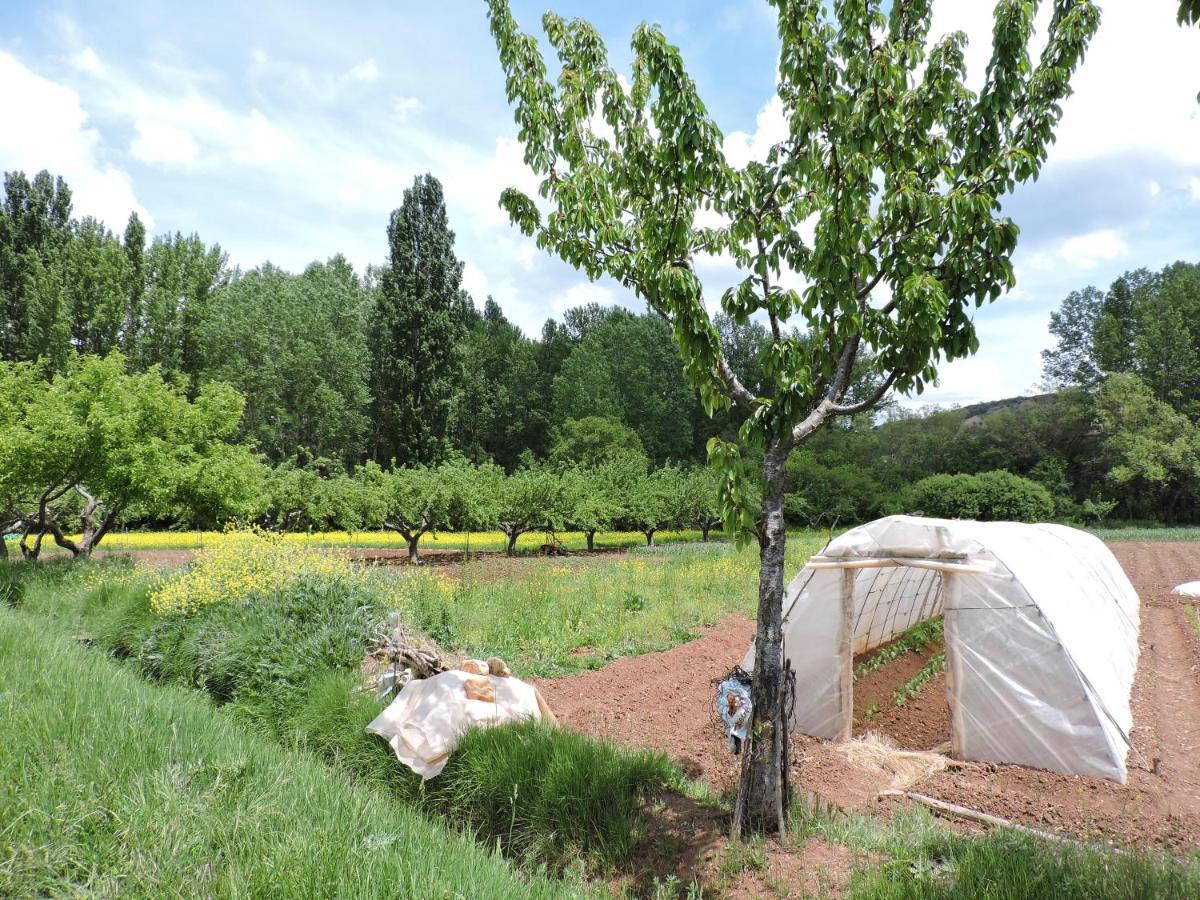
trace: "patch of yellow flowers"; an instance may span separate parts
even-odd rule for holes
[[[353,579],[364,574],[342,556],[307,548],[288,541],[279,535],[258,531],[216,534],[188,568],[153,591],[149,599],[152,610],[161,615],[176,613],[191,614],[206,606],[222,602],[251,600],[285,590],[302,578],[315,577]]]

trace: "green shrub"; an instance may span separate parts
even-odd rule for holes
[[[901,510],[937,518],[1031,522],[1044,521],[1053,517],[1055,509],[1053,498],[1044,486],[1001,469],[976,475],[963,474],[930,476],[917,482],[901,495]]]
[[[155,677],[184,682],[206,691],[217,703],[232,703],[254,720],[275,731],[301,702],[308,680],[331,669],[354,670],[361,664],[369,638],[386,613],[361,581],[314,575],[293,580],[287,591],[239,603],[214,603],[191,615],[168,615],[152,625],[134,654],[141,669]]]

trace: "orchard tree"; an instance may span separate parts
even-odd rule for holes
[[[962,32],[930,40],[931,0],[893,3],[885,16],[880,0],[775,0],[781,44],[778,95],[788,134],[759,159],[734,167],[677,49],[654,27],[642,24],[632,36],[632,77],[625,83],[610,66],[602,41],[591,24],[546,13],[542,24],[558,59],[553,81],[535,38],[520,31],[505,0],[489,0],[489,15],[527,163],[541,178],[542,206],[517,190],[506,190],[500,201],[520,230],[594,279],[606,274],[638,295],[670,324],[688,373],[709,413],[733,403],[744,412],[739,439],[761,454],[762,505],[751,510],[730,476],[725,489],[728,518],[739,534],[755,533],[761,549],[751,737],[744,755],[733,829],[775,822],[783,831],[788,800],[782,637],[784,467],[790,451],[833,419],[871,409],[891,391],[918,392],[936,378],[938,362],[967,356],[978,347],[971,311],[1012,287],[1017,225],[1000,214],[1002,197],[1038,174],[1099,13],[1089,0],[1055,0],[1045,47],[1036,62],[1029,57],[1037,2],[1004,0],[996,4],[992,54],[981,91],[968,89]],[[706,305],[697,263],[712,256],[728,256],[745,277],[721,297],[720,308],[740,323],[755,317],[768,323],[771,339],[760,355],[763,381],[753,390],[730,363]],[[738,444],[710,441],[710,458],[732,471],[740,452]],[[860,356],[868,358],[877,378],[869,391],[857,392],[852,376]],[[788,269],[800,277],[795,288],[783,276]]]
[[[707,543],[711,531],[722,527],[724,523],[724,512],[720,494],[722,476],[720,471],[711,466],[696,466],[686,473],[686,487],[684,499],[686,506],[685,524],[694,526],[701,531],[703,541]]]
[[[469,465],[461,463],[447,463],[435,468],[427,466],[397,467],[385,472],[371,460],[360,468],[357,475],[367,494],[368,522],[400,534],[407,543],[410,563],[419,564],[418,544],[425,534],[454,526],[470,516],[465,507],[470,501],[471,494]]]
[[[122,515],[133,508],[145,516],[170,515],[184,498],[222,490],[229,495],[246,488],[253,480],[239,475],[224,485],[212,484],[211,473],[235,474],[238,461],[248,467],[258,463],[245,448],[229,444],[242,412],[242,397],[223,383],[206,384],[191,401],[177,385],[164,381],[158,369],[128,376],[124,356],[114,355],[76,360],[66,371],[29,389],[37,369],[21,364],[0,364],[0,409],[7,410],[0,420],[0,496],[23,512],[23,533],[35,535],[35,549],[47,534],[74,556],[89,556]],[[237,507],[247,498],[227,496],[228,506]],[[78,527],[79,540],[68,535]]]
[[[668,465],[643,475],[632,487],[632,491],[624,503],[627,524],[644,535],[648,547],[655,547],[655,534],[661,530],[679,526],[685,523],[689,510],[688,491],[689,485],[685,475],[676,466]]]
[[[639,452],[610,453],[595,465],[576,465],[565,470],[563,474],[567,511],[566,526],[584,533],[588,552],[595,550],[595,533],[610,530],[628,518],[629,499],[640,479],[644,477],[646,469],[646,458]]]
[[[524,467],[506,477],[496,466],[481,467],[486,481],[478,488],[494,498],[492,520],[506,536],[506,554],[514,557],[518,539],[524,533],[541,530],[550,533],[563,529],[571,515],[565,479],[547,466]]]

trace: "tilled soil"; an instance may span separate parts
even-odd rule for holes
[[[1010,765],[970,764],[935,774],[912,790],[1037,827],[1117,844],[1195,849],[1200,843],[1200,641],[1187,618],[1184,603],[1168,594],[1173,585],[1200,577],[1200,543],[1113,543],[1112,548],[1141,596],[1141,655],[1133,695],[1133,745],[1158,773],[1140,767],[1140,759],[1131,753],[1127,785]],[[742,658],[754,635],[753,622],[733,615],[699,639],[665,652],[619,660],[600,670],[538,683],[562,724],[625,744],[665,751],[719,791],[731,791],[736,784],[738,759],[731,755],[712,707],[713,683]],[[922,654],[908,653],[856,683],[857,734],[867,729],[888,735],[904,748],[929,749],[949,739],[944,679],[936,677],[902,707],[891,706],[891,694],[912,677],[935,647]],[[853,765],[829,742],[796,735],[793,745],[794,782],[845,808],[886,810],[898,801],[878,799],[891,777]],[[867,724],[860,717],[873,702],[880,710]]]

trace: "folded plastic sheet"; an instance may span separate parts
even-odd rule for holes
[[[407,683],[394,701],[367,726],[366,730],[387,740],[399,760],[427,780],[440,774],[462,735],[471,727],[487,727],[505,722],[542,717],[535,687],[515,677],[485,676],[455,670]],[[487,679],[496,697],[493,703],[467,697],[467,684]]]

